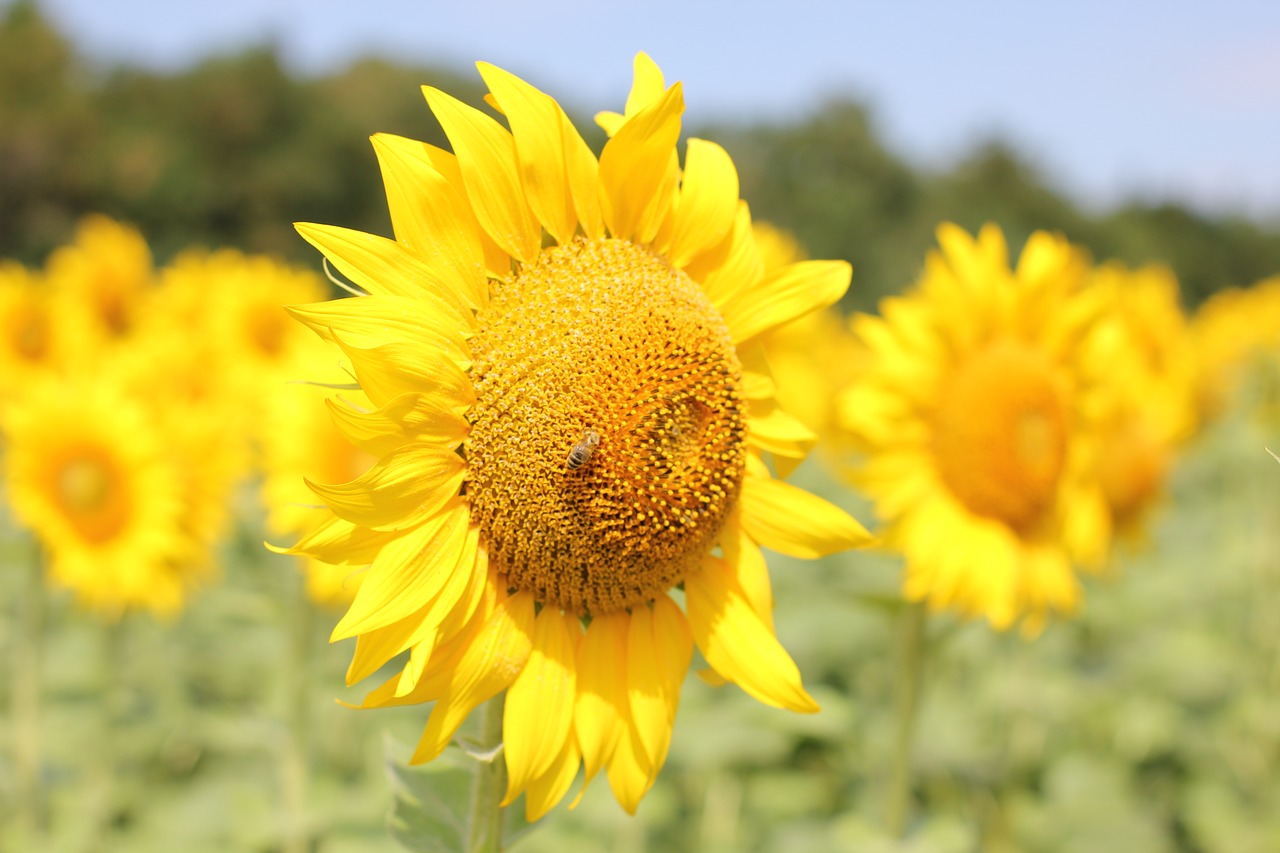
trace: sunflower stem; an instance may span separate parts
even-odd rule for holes
[[[291,591],[291,629],[290,646],[284,682],[286,686],[286,722],[288,730],[281,759],[281,780],[285,811],[284,853],[305,853],[309,848],[306,813],[306,786],[309,769],[310,718],[309,697],[313,608],[306,591],[305,579],[301,573],[296,573],[295,582]]]
[[[910,807],[912,780],[911,766],[915,726],[921,689],[925,652],[925,635],[926,613],[923,603],[908,603],[902,611],[899,621],[897,676],[895,683],[895,709],[896,723],[893,751],[892,775],[890,779],[886,817],[888,831],[896,838],[904,837]]]
[[[42,758],[40,737],[41,693],[45,624],[45,598],[42,563],[39,546],[33,543],[26,564],[23,593],[18,597],[17,635],[14,647],[12,699],[14,728],[14,758],[18,789],[19,811],[29,842],[37,848],[44,833],[44,811],[42,781]]]
[[[483,749],[493,751],[494,757],[489,761],[476,760],[471,796],[471,804],[468,824],[467,853],[499,853],[502,849],[502,811],[499,805],[505,793],[507,781],[505,759],[501,751],[496,749],[502,741],[505,693],[501,693],[484,704],[481,714],[479,738]]]

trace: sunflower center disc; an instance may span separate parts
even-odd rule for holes
[[[746,411],[741,392],[741,368],[727,327],[697,283],[650,252],[623,240],[577,241],[544,251],[536,263],[497,284],[472,343],[477,400],[471,412],[472,429],[465,448],[469,472],[466,494],[483,534],[491,562],[513,587],[534,592],[538,600],[580,614],[602,614],[642,604],[678,584],[709,549],[738,497],[745,464]]]
[[[81,455],[75,455],[65,461],[56,472],[55,494],[67,520],[89,542],[102,542],[114,537],[123,526],[125,511],[124,500],[117,487],[120,478],[109,461],[87,450]]]
[[[960,368],[943,393],[936,414],[934,452],[940,475],[951,492],[973,512],[1002,521],[1021,531],[1033,526],[1053,502],[1066,453],[1066,414],[1053,372],[1040,354],[1020,343],[999,342],[976,354]]]

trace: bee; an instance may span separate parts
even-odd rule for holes
[[[574,445],[568,455],[566,464],[569,470],[577,470],[591,458],[600,441],[600,435],[594,430],[589,429],[584,432],[582,439]]]

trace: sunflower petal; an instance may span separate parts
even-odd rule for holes
[[[420,298],[425,294],[436,297],[448,305],[458,305],[458,295],[432,266],[426,263],[405,246],[383,237],[336,226],[307,223],[295,223],[295,228],[304,239],[322,253],[341,273],[370,294]]]
[[[450,506],[418,527],[386,545],[372,563],[347,613],[334,629],[330,640],[338,640],[390,625],[421,610],[434,599],[457,571],[462,561],[469,525],[469,511],[461,500],[455,499]]]
[[[569,191],[561,108],[554,99],[509,72],[487,63],[476,63],[481,75],[508,121],[514,141],[521,181],[530,206],[542,224],[557,242],[563,244],[573,236],[576,228],[572,197]]]
[[[687,143],[685,165],[678,203],[674,209],[673,235],[668,253],[673,265],[682,268],[700,253],[719,244],[732,230],[738,207],[739,182],[736,169],[727,152],[720,145],[692,137]]]
[[[451,400],[436,388],[426,392],[402,394],[373,412],[360,411],[342,401],[327,398],[326,404],[337,429],[348,441],[365,452],[381,457],[407,443],[420,443],[451,451],[457,448],[469,433],[469,425],[462,415],[466,408]]]
[[[436,391],[457,405],[469,406],[475,401],[474,388],[464,366],[456,361],[456,350],[450,357],[451,346],[447,340],[436,336],[424,328],[418,342],[411,344],[395,342],[364,348],[338,339],[338,344],[351,361],[351,367],[361,388],[375,406],[381,406],[404,394],[418,392],[425,388]]]
[[[754,289],[764,274],[764,266],[754,239],[749,208],[746,202],[740,200],[736,209],[732,228],[720,243],[692,259],[685,269],[690,276],[699,282],[717,309],[722,310],[741,293]]]
[[[362,564],[370,562],[386,542],[398,535],[393,531],[380,531],[361,526],[335,515],[331,515],[307,533],[291,548],[283,549],[267,544],[269,549],[276,553],[310,556],[323,562],[334,564]]]
[[[433,338],[447,342],[449,356],[461,364],[469,363],[469,351],[463,331],[471,322],[470,315],[441,305],[432,305],[422,300],[399,297],[366,296],[337,299],[324,302],[284,307],[289,314],[315,332],[323,339],[332,343],[338,338],[358,346],[369,346],[391,341],[409,344],[420,341],[423,330],[428,330]]]
[[[681,86],[678,82],[668,90],[663,97],[628,120],[606,144],[599,160],[600,199],[603,218],[611,234],[621,239],[633,239],[643,242],[651,241],[669,211],[675,188],[671,171],[675,148],[679,136],[684,105]]]
[[[862,525],[840,508],[813,494],[757,471],[750,464],[742,486],[740,502],[742,527],[756,543],[788,555],[808,559],[813,559],[850,548],[863,547],[871,543],[873,538]]]
[[[483,308],[487,282],[480,226],[460,183],[456,185],[436,167],[428,143],[383,133],[371,137],[383,176],[394,230],[398,239],[426,261],[442,283],[462,305],[472,308]]]
[[[709,556],[704,561],[702,569],[686,578],[685,583],[690,624],[696,644],[708,662],[720,675],[737,684],[748,694],[767,705],[805,713],[817,712],[819,707],[803,688],[798,669],[771,631],[749,605],[722,560]]]
[[[423,91],[431,108],[448,136],[457,157],[466,191],[478,219],[485,231],[511,256],[524,263],[535,260],[541,248],[541,228],[525,196],[517,169],[514,141],[510,133],[490,117],[435,88],[424,85]]]
[[[816,310],[827,307],[838,301],[848,288],[852,273],[850,265],[844,261],[802,261],[782,268],[766,276],[751,288],[739,291],[723,306],[722,313],[735,342],[746,341],[757,335]]]
[[[306,480],[307,484],[340,518],[376,530],[407,529],[417,525],[439,512],[447,502],[458,495],[465,472],[465,462],[455,453],[434,448],[411,445],[395,450],[377,462],[368,472],[346,484],[319,484]]]
[[[467,646],[456,666],[449,673],[449,686],[432,710],[422,737],[409,762],[413,764],[424,763],[437,757],[472,710],[511,685],[528,661],[532,649],[534,630],[534,603],[532,595],[523,592],[512,596],[499,603],[493,614]]]
[[[591,621],[579,646],[577,664],[577,698],[574,711],[574,726],[584,765],[587,784],[610,759],[623,732],[623,723],[627,716],[627,637],[630,618],[625,612],[598,616]]]
[[[561,750],[546,773],[529,783],[526,793],[526,820],[531,823],[540,819],[562,800],[576,777],[581,760],[576,740],[572,732],[565,740]]]
[[[525,666],[508,691],[504,713],[503,736],[508,775],[508,790],[502,805],[508,805],[535,779],[547,773],[571,736],[574,706],[576,676],[575,657],[581,629],[576,616],[561,613],[558,609],[547,606],[536,617],[531,653]]]

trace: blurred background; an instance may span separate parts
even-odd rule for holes
[[[418,89],[425,82],[479,105],[483,91],[473,60],[497,63],[558,98],[596,151],[605,139],[590,116],[623,103],[638,49],[686,86],[685,134],[717,140],[733,157],[754,216],[791,232],[812,258],[848,258],[855,276],[841,309],[867,311],[917,278],[938,222],[999,223],[1015,251],[1035,229],[1057,230],[1101,260],[1169,266],[1189,316],[1220,290],[1248,288],[1280,271],[1280,8],[1272,4],[1011,4],[648,3],[368,2],[331,8],[307,2],[45,2],[0,3],[0,257],[34,268],[75,239],[83,216],[100,213],[138,228],[158,269],[193,247],[239,249],[319,274],[319,258],[291,228],[306,220],[390,234],[383,189],[368,136],[382,130],[446,145]],[[812,719],[761,707],[737,691],[687,681],[668,766],[635,818],[627,818],[599,782],[575,811],[557,810],[516,851],[676,850],[1143,851],[1280,851],[1280,469],[1261,448],[1280,446],[1278,329],[1267,329],[1218,418],[1178,460],[1144,540],[1126,547],[1109,577],[1090,583],[1086,613],[1030,641],[969,622],[938,620],[914,759],[918,808],[905,842],[878,830],[890,760],[894,632],[899,566],[891,557],[850,554],[812,564],[771,556],[779,632],[825,711]],[[158,621],[143,614],[106,626],[63,592],[45,591],[40,666],[42,836],[16,826],[22,737],[10,713],[25,687],[0,685],[0,851],[393,851],[417,780],[402,767],[426,717],[423,707],[360,713],[337,705],[364,692],[341,687],[350,644],[324,644],[340,610],[307,607],[292,560],[269,553],[258,474],[225,489],[228,520],[210,540],[215,568],[181,611]],[[31,539],[6,518],[0,595],[5,667],[24,653]],[[871,514],[818,453],[794,477],[867,521]]]

